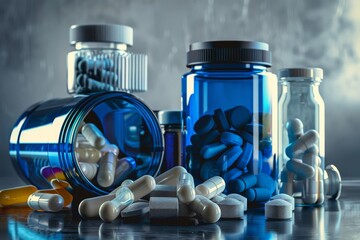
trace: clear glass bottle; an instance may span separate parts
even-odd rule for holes
[[[130,93],[147,91],[147,56],[143,54],[128,53],[127,48],[133,45],[133,29],[129,26],[110,24],[104,25],[74,25],[70,27],[70,44],[74,46],[75,50],[68,53],[67,62],[67,86],[69,94],[79,94],[108,91],[122,91]]]
[[[163,163],[161,168],[161,172],[165,172],[165,171],[170,169],[175,166],[184,166],[181,155],[181,134],[182,136],[181,127],[181,110],[164,110],[158,112],[158,118],[160,126],[161,126],[164,137],[164,146],[165,144]]]
[[[240,41],[212,41],[191,44],[187,57],[187,66],[192,69],[182,77],[182,99],[183,121],[183,150],[186,163],[194,177],[195,182],[199,183],[215,175],[219,175],[223,177],[228,187],[227,191],[240,193],[246,195],[245,191],[252,192],[255,186],[251,186],[251,189],[231,189],[231,182],[237,182],[244,175],[254,175],[256,179],[260,173],[270,176],[265,182],[269,182],[270,189],[265,195],[275,194],[275,181],[277,174],[277,77],[266,69],[271,66],[271,55],[267,43]],[[256,202],[268,201],[266,196],[261,199],[252,199]]]
[[[163,136],[157,120],[152,111],[138,98],[130,94],[122,92],[106,92],[86,95],[79,95],[67,98],[50,100],[35,104],[23,113],[17,121],[12,131],[10,139],[10,156],[16,169],[23,180],[40,188],[51,188],[49,181],[55,178],[69,183],[73,189],[81,190],[85,192],[99,195],[108,193],[121,184],[122,180],[129,178],[134,180],[146,174],[155,176],[160,169],[163,155]],[[91,143],[85,135],[84,126],[91,123],[106,140],[104,144],[99,148]],[[111,171],[114,178],[111,185],[100,184],[99,178],[100,168],[104,165],[109,176]],[[108,161],[107,156],[111,154],[115,155],[112,162]],[[93,168],[84,168],[84,165],[95,167]],[[107,167],[112,163],[112,167]]]
[[[282,87],[282,92],[279,101],[279,163],[280,163],[282,187],[279,191],[292,195],[300,197],[303,201],[296,201],[302,204],[309,205],[322,204],[324,200],[324,189],[323,180],[325,161],[325,109],[324,102],[319,91],[319,86],[323,78],[323,70],[319,68],[289,68],[280,70],[278,75],[280,83]],[[319,158],[311,157],[309,153],[311,138],[305,139],[305,144],[310,143],[303,150],[295,154],[290,153],[287,147],[310,130],[314,130],[319,134],[312,139],[317,142],[311,144],[317,146],[315,151]],[[305,179],[290,171],[288,161],[291,157],[301,160],[303,164],[310,165],[314,170],[314,176]],[[298,129],[296,134],[294,134],[294,128]],[[311,193],[314,197],[310,197]]]

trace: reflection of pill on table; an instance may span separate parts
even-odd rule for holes
[[[221,210],[221,218],[228,219],[239,218],[243,218],[244,216],[244,207],[243,203],[235,199],[229,198],[227,198],[222,201],[218,203],[217,203]]]
[[[204,159],[209,159],[214,157],[218,155],[224,151],[228,147],[224,144],[220,143],[211,143],[213,144],[206,145],[200,149],[200,154]]]
[[[266,201],[270,199],[271,195],[270,191],[266,188],[251,188],[246,190],[241,194],[249,200],[247,201],[256,202],[262,202]]]
[[[242,106],[238,106],[226,111],[228,121],[235,129],[240,130],[243,126],[251,121],[252,116],[250,112],[246,107]]]
[[[275,199],[270,201],[265,204],[265,217],[269,219],[280,219],[278,220],[285,219],[291,219],[292,217],[292,205],[288,202],[284,200],[280,199]]]
[[[147,202],[134,202],[134,203],[128,206],[121,211],[121,217],[125,218],[132,217],[139,217],[144,215],[148,213],[149,211],[149,203]]]
[[[251,188],[256,185],[257,181],[257,179],[256,175],[250,174],[245,174],[243,175],[237,179],[235,179],[231,181],[228,183],[228,187],[231,193],[240,193],[247,189]]]
[[[247,166],[249,162],[252,157],[253,151],[253,146],[249,143],[245,143],[244,149],[241,155],[237,160],[236,165],[239,169],[243,169]]]
[[[226,144],[228,146],[239,145],[240,147],[243,143],[243,139],[238,135],[234,133],[230,132],[223,132],[220,139],[222,143]]]
[[[197,134],[201,135],[206,133],[210,131],[215,125],[215,122],[212,116],[210,115],[205,115],[198,119],[194,125],[194,130]]]
[[[230,129],[230,126],[227,120],[225,113],[219,108],[214,111],[214,118],[219,130],[222,131],[226,131]]]

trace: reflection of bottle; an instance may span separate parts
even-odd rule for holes
[[[164,142],[165,146],[164,155],[161,171],[163,172],[170,169],[175,166],[185,166],[181,160],[181,111],[177,110],[168,110],[164,111],[158,111],[158,119],[161,126],[164,137]]]

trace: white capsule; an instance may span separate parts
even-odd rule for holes
[[[217,195],[221,193],[225,190],[225,182],[222,178],[218,176],[214,176],[196,187],[196,194],[205,196],[205,197],[210,199]]]
[[[97,163],[100,160],[101,156],[101,152],[95,148],[93,147],[89,148],[89,147],[85,148],[76,148],[75,151],[76,157],[79,162],[93,163]]]
[[[188,173],[182,173],[179,177],[179,179],[177,185],[177,196],[180,202],[187,204],[188,204],[194,200],[196,195],[195,192],[194,181],[192,175]]]
[[[221,215],[221,211],[218,205],[207,198],[201,195],[196,195],[194,201],[189,204],[190,208],[206,222],[209,223],[214,223],[218,221],[220,219]]]
[[[294,179],[294,173],[291,172],[287,170],[286,165],[281,172],[280,177],[281,182],[280,193],[283,193],[292,196],[294,191],[294,185],[293,187]]]
[[[116,196],[116,193],[120,188],[128,186],[128,184],[131,184],[130,180],[125,180],[122,184],[107,195],[100,196],[91,198],[88,198],[81,201],[78,207],[78,211],[79,215],[83,218],[89,218],[98,217],[99,215],[99,211],[100,207],[104,202],[113,200]]]
[[[82,134],[90,144],[94,147],[99,150],[103,148],[107,142],[106,139],[101,132],[95,125],[91,123],[88,123],[84,125],[81,130]]]
[[[97,172],[98,165],[95,163],[91,163],[79,162],[79,165],[82,172],[89,180],[91,180],[96,176]]]
[[[306,178],[304,181],[302,192],[302,198],[304,203],[307,204],[314,204],[318,199],[318,185],[319,187],[318,179],[317,162],[318,146],[314,145],[306,151],[303,156],[303,163],[304,163],[310,166],[315,170],[315,174],[311,177]]]
[[[301,120],[296,118],[290,120],[286,123],[286,127],[288,134],[289,142],[291,143],[295,141],[301,136],[303,135],[303,124]]]
[[[62,196],[58,194],[39,193],[35,192],[28,197],[27,203],[29,207],[35,210],[45,211],[52,212],[57,212],[61,210],[64,206],[64,200]]]
[[[309,178],[315,175],[315,169],[311,166],[303,163],[302,160],[294,158],[286,162],[286,167],[288,170],[289,171],[293,173],[297,176],[298,180],[300,179],[304,179]]]
[[[153,191],[155,189],[156,185],[155,181],[153,177],[149,175],[144,175],[136,180],[131,184],[127,186],[133,193],[134,195],[134,200],[137,200],[147,195]]]
[[[314,130],[309,130],[303,135],[295,141],[289,145],[287,146],[285,151],[287,156],[290,158],[296,157],[301,155],[302,154],[307,150],[313,146],[318,140],[319,138],[319,134]]]
[[[317,204],[323,204],[325,197],[324,185],[323,176],[323,170],[319,167],[317,167],[318,184],[318,197],[316,203]]]
[[[161,174],[155,178],[156,184],[161,185],[175,185],[176,187],[178,179],[181,173],[187,172],[187,170],[185,168],[180,166],[176,166],[165,172]]]
[[[76,140],[75,144],[76,148],[94,148],[86,139],[82,134],[78,134]]]
[[[119,154],[119,147],[118,149],[117,145],[113,144],[110,144],[110,143],[106,141],[106,143],[100,150],[103,155],[107,153],[107,152],[111,152],[115,155],[118,156]]]
[[[134,182],[134,181],[130,179],[128,179],[124,180],[121,184],[121,186],[122,186],[126,187]]]
[[[177,197],[177,190],[176,186],[170,185],[156,185],[155,189],[150,193],[150,197]]]
[[[118,160],[116,165],[115,176],[114,185],[118,185],[119,182],[126,178],[135,170],[136,166],[136,162],[134,158],[130,157],[125,157]]]
[[[136,200],[140,199],[154,190],[156,184],[154,178],[148,175],[145,175],[127,186],[128,187],[121,187],[116,193],[116,197],[110,201],[104,202],[101,206],[99,210],[99,215],[101,219],[107,222],[110,222],[116,219],[119,215],[122,209],[123,209],[131,204]]]
[[[131,190],[127,187],[122,187],[117,191],[116,196],[115,198],[110,201],[104,202],[101,206],[99,210],[99,215],[102,220],[106,222],[111,222],[117,218],[122,210],[134,202],[134,195]]]
[[[98,172],[97,179],[98,184],[103,187],[108,187],[112,185],[114,181],[116,166],[117,158],[113,153],[109,152],[110,153],[107,153],[100,159]]]

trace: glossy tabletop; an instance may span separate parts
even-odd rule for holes
[[[120,239],[220,239],[291,239],[295,238],[302,239],[360,239],[360,188],[359,181],[346,181],[343,186],[343,191],[340,199],[336,201],[327,200],[322,207],[296,207],[292,220],[275,221],[265,220],[264,209],[249,209],[243,220],[221,220],[214,224],[205,224],[196,219],[158,220],[150,220],[147,215],[141,219],[131,219],[123,220],[119,219],[112,223],[104,223],[100,220],[82,220],[75,210],[68,209],[58,213],[34,212],[25,207],[11,208],[2,208],[0,212],[0,239]]]

